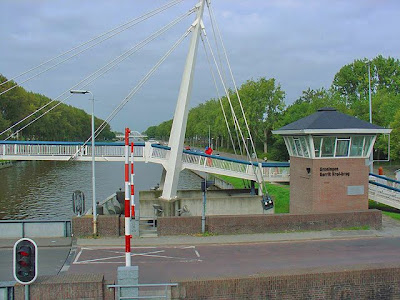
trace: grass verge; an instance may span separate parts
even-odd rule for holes
[[[277,184],[273,184],[267,183],[267,189],[269,194],[273,197],[274,201],[275,209],[275,213],[289,213],[290,194],[290,190],[289,186],[285,185]],[[383,214],[400,221],[400,210],[398,210],[389,206],[370,200],[369,203],[369,208],[381,210]],[[246,188],[247,181],[242,179],[226,176],[218,175],[218,177],[232,184],[235,188],[239,189]],[[351,230],[366,230],[361,228],[362,229],[348,229]]]
[[[290,190],[289,186],[277,184],[266,183],[268,192],[272,197],[274,199],[275,213],[289,213],[289,208]],[[218,175],[218,177],[232,184],[234,188],[239,189],[246,188],[247,181],[242,179],[226,176]]]

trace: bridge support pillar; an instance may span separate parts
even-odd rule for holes
[[[166,171],[164,167],[162,170],[162,173],[160,181],[159,188],[160,190],[164,190],[165,181],[166,175]]]
[[[166,173],[165,182],[161,198],[165,200],[170,200],[176,198],[177,188],[180,172],[182,168],[182,154],[185,135],[191,94],[192,88],[192,84],[197,53],[199,39],[201,28],[201,21],[205,4],[205,0],[200,0],[197,6],[198,8],[196,19],[192,26],[192,36],[183,74],[174,117],[170,135],[169,143],[170,151],[166,168]]]

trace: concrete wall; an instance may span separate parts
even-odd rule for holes
[[[291,157],[290,166],[290,213],[298,214],[303,213],[326,212],[336,212],[368,210],[368,177],[369,171],[364,158],[311,159],[296,157]]]
[[[382,264],[358,265],[350,265],[343,268],[332,267],[279,271],[268,271],[264,274],[240,278],[225,278],[194,280],[175,280],[179,285],[172,288],[172,299],[269,299],[273,300],[290,299],[296,300],[305,299],[359,300],[374,299],[400,299],[400,263],[388,265]]]
[[[206,215],[229,215],[256,214],[273,213],[274,210],[264,211],[261,204],[261,196],[251,195],[249,191],[239,190],[211,190],[207,192],[207,196]],[[186,190],[184,191],[178,191],[176,200],[168,201],[164,201],[158,198],[161,196],[161,191],[140,191],[139,197],[140,201],[140,217],[154,217],[154,211],[153,204],[161,205],[163,209],[163,216],[178,216],[178,210],[186,206],[189,211],[185,216],[201,216],[202,210],[203,193],[198,190]]]
[[[72,275],[49,276],[40,276],[34,283],[30,285],[30,299],[50,300],[57,299],[74,299],[97,300],[111,300],[115,299],[114,294],[114,290],[106,287],[107,284],[113,284],[113,282],[106,283],[104,280],[104,275],[98,274],[70,274]],[[15,300],[24,300],[24,285],[17,284],[15,287]]]
[[[366,211],[352,212],[330,213],[299,214],[255,215],[227,216],[210,216],[206,217],[206,229],[209,233],[216,234],[244,234],[274,232],[295,231],[307,230],[312,231],[368,226],[372,229],[380,229],[382,226],[382,215],[380,210],[368,210]],[[201,233],[201,217],[160,217],[158,221],[157,231],[159,236],[173,235],[196,234]]]

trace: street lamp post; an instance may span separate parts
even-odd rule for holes
[[[71,95],[72,94],[91,94],[92,98],[91,97],[92,104],[91,125],[91,133],[92,155],[92,197],[93,197],[92,201],[93,209],[92,207],[93,213],[93,234],[97,236],[97,218],[96,199],[96,195],[95,190],[96,192],[95,183],[95,145],[94,124],[94,96],[92,92],[87,90],[70,90]]]
[[[372,125],[372,109],[371,92],[371,82],[370,65],[370,61],[368,61],[368,73],[369,91],[369,120]],[[370,173],[373,173],[373,148],[370,155]]]

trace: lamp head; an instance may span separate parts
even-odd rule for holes
[[[90,93],[89,91],[85,90],[70,90],[70,93],[73,94],[85,94]]]

